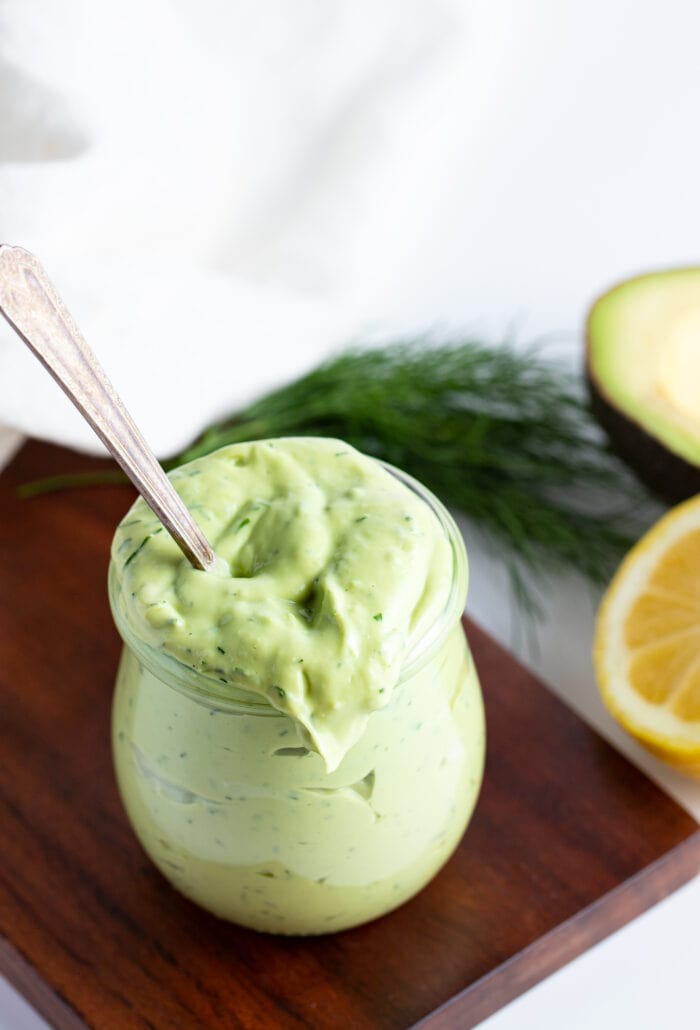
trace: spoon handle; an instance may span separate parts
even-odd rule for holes
[[[192,565],[202,570],[211,569],[215,560],[213,550],[178,495],[102,369],[40,263],[32,254],[19,247],[2,245],[0,249],[0,312],[52,375],[97,434],[179,546]]]

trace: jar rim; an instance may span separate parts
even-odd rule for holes
[[[116,601],[119,585],[114,564],[110,559],[108,575],[108,592],[113,619],[122,640],[151,673],[200,703],[221,709],[242,710],[249,713],[276,715],[284,714],[259,695],[229,682],[223,690],[212,678],[171,656],[154,648],[136,635],[121,617]],[[464,610],[468,585],[468,562],[464,540],[452,516],[435,494],[411,475],[383,460],[372,458],[428,505],[438,521],[451,548],[453,562],[450,589],[444,608],[409,651],[404,661],[395,689],[418,673],[433,656],[444,639]]]

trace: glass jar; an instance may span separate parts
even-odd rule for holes
[[[451,544],[454,557],[451,589],[445,610],[411,651],[388,705],[371,713],[364,733],[333,773],[327,773],[321,756],[307,749],[294,721],[254,694],[229,685],[225,688],[136,638],[120,617],[119,586],[113,567],[108,582],[113,615],[125,644],[117,678],[113,708],[113,749],[118,785],[128,816],[142,845],[164,876],[183,894],[216,915],[258,930],[287,934],[320,934],[344,929],[378,917],[412,897],[436,874],[457,846],[476,803],[483,772],[485,736],[482,695],[461,623],[467,583],[466,555],[461,535],[446,510],[429,492],[405,474],[389,468],[433,509]]]

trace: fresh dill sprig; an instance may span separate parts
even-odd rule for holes
[[[399,342],[372,349],[350,349],[330,359],[297,380],[269,393],[231,418],[210,426],[191,446],[165,463],[167,469],[204,455],[224,445],[257,438],[296,435],[325,435],[339,438],[408,472],[432,490],[446,505],[466,515],[479,526],[508,567],[517,601],[532,611],[534,600],[522,574],[526,570],[538,577],[572,566],[596,584],[605,582],[642,527],[647,496],[609,452],[582,395],[581,377],[535,348],[492,347],[476,340],[439,343],[428,341]],[[32,493],[42,492],[42,483],[28,484]],[[63,485],[54,476],[49,488]]]

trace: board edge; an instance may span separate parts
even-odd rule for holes
[[[687,838],[629,879],[613,889],[534,942],[490,973],[458,993],[413,1025],[412,1030],[470,1030],[532,988],[669,896],[700,873],[700,825]]]

